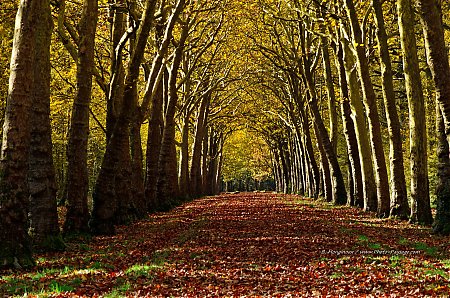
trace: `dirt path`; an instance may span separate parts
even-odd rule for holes
[[[427,229],[397,221],[376,219],[358,209],[343,207],[336,208],[325,203],[315,202],[295,196],[255,193],[238,193],[200,199],[177,208],[170,212],[153,215],[147,220],[139,222],[127,227],[120,227],[118,236],[97,238],[87,244],[72,243],[69,250],[62,254],[51,254],[39,256],[40,271],[6,275],[0,281],[0,290],[10,294],[13,289],[6,286],[16,283],[16,294],[24,293],[23,286],[28,286],[27,293],[67,296],[74,295],[97,295],[113,297],[130,296],[192,297],[219,296],[271,296],[290,297],[346,294],[356,296],[363,294],[400,296],[424,294],[433,295],[449,293],[450,271],[450,260],[447,253],[450,249],[450,239],[431,236]]]

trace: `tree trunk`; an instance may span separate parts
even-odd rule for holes
[[[168,103],[165,115],[164,127],[159,160],[159,173],[157,185],[157,198],[160,203],[160,205],[164,210],[170,207],[173,200],[179,196],[178,176],[177,165],[177,159],[175,141],[175,120],[176,106],[178,101],[177,86],[177,75],[181,64],[184,45],[190,29],[185,24],[182,29],[180,40],[176,49],[169,77],[169,82],[168,89],[169,94]]]
[[[21,0],[17,14],[10,68],[9,90],[3,128],[3,137],[0,164],[0,260],[0,268],[20,268],[34,265],[27,229],[27,212],[29,204],[27,181],[28,162],[30,143],[30,110],[33,102],[33,76],[29,77],[34,71],[35,30],[38,19],[36,12],[43,1]]]
[[[350,166],[350,174],[353,192],[353,196],[350,196],[348,202],[354,203],[353,205],[363,208],[364,206],[364,199],[363,180],[362,169],[358,146],[358,142],[356,134],[355,125],[351,117],[352,113],[349,97],[349,91],[346,79],[346,73],[344,63],[344,56],[342,44],[340,42],[337,48],[336,58],[338,69],[339,80],[341,99],[341,109],[343,125],[343,130],[347,145],[347,150]]]
[[[436,108],[437,116],[436,120],[437,122],[438,144],[437,148],[438,164],[438,183],[436,189],[436,199],[437,203],[436,212],[436,216],[433,223],[433,232],[437,234],[446,235],[450,235],[450,168],[449,145],[445,131],[445,126],[444,121],[440,107],[437,104]]]
[[[393,79],[391,61],[388,47],[387,38],[383,15],[382,4],[381,0],[372,0],[372,4],[375,14],[374,14],[377,27],[377,37],[381,70],[383,94],[385,108],[389,135],[390,184],[391,187],[390,192],[390,216],[399,217],[405,219],[407,218],[409,211],[406,188],[403,160],[402,140],[399,120],[397,110],[393,83]]]
[[[81,232],[88,232],[89,211],[87,202],[89,179],[88,174],[87,163],[89,124],[89,106],[92,94],[92,77],[94,65],[94,52],[98,7],[97,0],[85,0],[83,6],[83,11],[79,26],[80,43],[78,52],[77,75],[77,94],[73,104],[71,125],[69,135],[67,154],[68,166],[67,179],[67,193],[68,209],[64,225],[64,233]]]
[[[152,102],[152,108],[149,122],[147,146],[146,157],[146,168],[145,191],[145,197],[147,204],[147,210],[152,211],[156,210],[160,207],[157,205],[156,194],[156,187],[158,176],[158,167],[159,155],[161,147],[162,135],[164,125],[162,112],[165,94],[166,94],[164,86],[165,78],[159,84],[158,88]],[[168,73],[165,73],[163,77],[167,77]]]
[[[149,121],[146,157],[145,184],[144,189],[147,208],[150,211],[154,211],[159,209],[157,198],[156,198],[158,174],[158,164],[161,147],[163,128],[164,130],[163,109],[164,103],[167,102],[168,94],[168,80],[169,74],[166,67],[162,65],[163,69],[162,79],[160,81],[155,83],[158,84],[155,94],[152,98],[151,107],[151,111]],[[156,36],[155,37],[157,44],[161,47],[163,42],[165,18],[163,14],[161,19],[155,25]],[[163,1],[160,5],[164,5]]]
[[[106,132],[106,143],[108,143],[111,137],[116,121],[121,109],[121,102],[123,98],[125,73],[121,53],[117,52],[120,41],[125,31],[125,17],[123,11],[124,0],[116,0],[114,4],[115,9],[111,9],[112,16],[111,14],[110,17],[112,21],[111,28],[111,46],[110,50],[111,64],[111,77],[109,87],[109,93],[107,99]]]
[[[375,178],[377,189],[377,214],[380,218],[389,216],[390,208],[390,204],[389,185],[386,165],[383,147],[381,133],[376,97],[371,80],[368,62],[365,52],[364,42],[362,38],[361,30],[354,6],[353,0],[345,0],[346,8],[350,21],[353,40],[356,45],[355,48],[357,56],[357,67],[360,78],[365,108],[367,116],[370,138],[370,142],[372,149],[373,160],[375,168]]]
[[[147,42],[153,23],[155,9],[157,1],[151,0],[147,0],[145,6],[136,36],[136,40],[133,53],[132,51],[125,79],[125,84],[121,106],[121,110],[113,130],[110,140],[107,145],[100,172],[96,182],[93,194],[94,207],[91,215],[90,228],[93,233],[98,234],[111,234],[115,232],[113,224],[117,222],[116,214],[120,216],[118,222],[128,221],[128,215],[127,214],[133,206],[131,200],[131,164],[129,130],[133,114],[137,109],[135,101],[135,83],[139,77],[139,71],[144,55]]]
[[[435,85],[436,95],[442,114],[443,118],[445,133],[447,137],[447,142],[450,142],[450,68],[448,60],[448,53],[444,38],[444,31],[442,19],[442,12],[439,1],[434,0],[417,0],[419,11],[424,29],[426,50],[428,63],[430,67]],[[445,235],[450,234],[450,222],[449,209],[450,193],[449,189],[450,172],[448,168],[448,145],[443,144],[442,134],[440,135],[439,162],[439,170],[438,168],[439,182],[436,192],[437,196],[437,207],[436,218],[432,229],[437,233]],[[431,216],[427,210],[420,218],[423,222],[429,222]]]
[[[356,62],[354,56],[349,47],[347,40],[342,39],[343,54],[346,78],[348,86],[349,95],[352,111],[351,116],[356,129],[356,135],[358,143],[358,148],[361,165],[361,171],[363,184],[364,202],[364,211],[375,211],[377,207],[377,196],[371,152],[370,142],[367,134],[366,119],[362,102],[360,95],[360,89],[356,72],[354,66]]]
[[[193,197],[199,196],[201,187],[201,160],[202,142],[205,135],[205,131],[206,127],[205,122],[207,117],[206,114],[207,113],[210,99],[210,93],[208,92],[204,97],[201,102],[198,113],[195,134],[194,142],[192,150],[192,156],[190,172],[190,195]]]
[[[186,198],[188,198],[189,194],[189,136],[190,112],[188,114],[183,116],[184,120],[182,130],[182,137],[180,155],[179,183],[180,189],[180,194]]]
[[[328,46],[328,42],[325,41],[322,47],[322,51],[324,70],[324,76],[325,78],[328,97],[328,102],[330,125],[329,124],[330,137],[330,141],[333,147],[335,155],[337,155],[338,134],[337,129],[338,131],[338,113],[336,107],[336,98],[334,90],[333,80],[331,66],[329,50]]]
[[[202,152],[201,172],[200,181],[200,194],[203,195],[206,193],[207,174],[208,172],[208,158],[209,144],[208,139],[209,141],[210,132],[207,126],[207,122],[205,122],[205,130],[206,132],[202,143],[203,147]]]
[[[324,124],[317,105],[317,101],[313,79],[309,69],[309,65],[305,63],[304,75],[306,84],[309,92],[310,98],[308,104],[313,120],[317,128],[318,133],[317,138],[320,138],[330,166],[330,174],[332,181],[333,191],[332,200],[333,204],[345,204],[347,200],[347,196],[345,188],[345,184],[343,178],[333,147],[328,136],[328,133]]]
[[[305,141],[305,162],[310,169],[309,182],[311,192],[309,194],[312,198],[317,198],[319,194],[320,178],[319,169],[316,161],[314,155],[314,151],[311,139],[309,124],[309,118],[303,107],[299,107],[301,117],[302,125],[302,130],[304,135]]]
[[[50,121],[50,86],[51,76],[50,53],[51,36],[53,25],[49,1],[45,0],[35,13],[39,15],[40,21],[36,27],[36,42],[34,76],[34,96],[30,119],[31,123],[30,150],[29,163],[28,184],[30,196],[30,210],[29,214],[30,228],[30,232],[34,246],[46,250],[59,250],[65,247],[59,235],[58,216],[57,212],[56,191],[57,191],[52,153],[52,131]]]
[[[405,75],[405,84],[409,107],[410,141],[411,194],[411,221],[426,224],[432,224],[432,217],[430,205],[428,177],[427,156],[427,148],[426,127],[424,101],[419,65],[414,27],[414,14],[410,0],[397,0],[397,6],[400,37],[403,55],[403,67]]]
[[[146,207],[145,195],[143,165],[143,154],[141,134],[141,124],[139,120],[134,119],[131,124],[130,133],[131,158],[132,180],[132,199],[134,203],[134,211],[133,211],[138,218],[143,218],[146,214]]]
[[[331,202],[333,200],[333,196],[332,189],[333,188],[330,175],[330,168],[326,154],[323,145],[322,140],[319,135],[319,131],[318,130],[317,125],[314,125],[314,130],[316,135],[317,145],[321,161],[320,162],[322,175],[321,179],[322,183],[321,182],[322,186],[323,196],[327,202]]]

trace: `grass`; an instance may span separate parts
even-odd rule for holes
[[[70,285],[64,284],[60,284],[60,283],[56,281],[52,281],[49,286],[50,293],[51,292],[58,294],[65,292],[70,292],[74,291],[74,287],[73,287]]]
[[[426,244],[427,243],[421,242],[416,242],[412,245],[415,249],[420,250],[426,253],[427,255],[435,257],[437,256],[439,251],[437,247],[431,247]]]

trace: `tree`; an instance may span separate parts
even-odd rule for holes
[[[190,19],[188,16],[187,20],[184,20],[181,27],[181,35],[176,47],[169,76],[168,89],[168,102],[165,115],[164,128],[162,136],[162,140],[159,161],[159,175],[157,185],[157,195],[163,206],[167,208],[168,204],[174,199],[178,198],[179,194],[178,178],[177,173],[177,164],[175,142],[175,118],[176,106],[178,101],[177,78],[178,71],[180,67],[183,55],[183,51],[189,32],[189,27]]]
[[[39,21],[36,25],[35,42],[35,63],[33,71],[34,86],[33,91],[33,103],[30,118],[31,126],[28,183],[30,198],[29,218],[30,224],[30,233],[32,237],[33,245],[41,249],[60,249],[65,247],[59,235],[58,216],[56,202],[56,188],[55,173],[52,152],[52,132],[50,120],[50,86],[51,76],[50,53],[51,37],[53,24],[50,7],[50,1],[42,1],[43,3],[36,8],[36,13],[39,17]]]
[[[0,239],[2,245],[0,251],[0,267],[28,267],[34,264],[29,238],[27,232],[27,212],[29,203],[27,177],[30,143],[30,118],[34,95],[34,82],[33,77],[35,62],[36,25],[38,21],[36,11],[40,11],[40,5],[44,5],[43,1],[21,0],[16,17],[16,23],[10,69],[10,83],[7,101],[7,106],[3,128],[3,138],[0,165]]]
[[[380,217],[385,217],[389,215],[390,208],[389,185],[382,141],[380,124],[378,110],[376,103],[376,97],[370,76],[369,64],[365,52],[365,48],[360,25],[356,12],[353,0],[345,0],[345,6],[350,23],[352,38],[355,48],[357,60],[357,68],[360,79],[366,113],[367,117],[370,136],[370,142],[372,150],[372,157],[374,164],[375,174],[375,178],[377,189],[377,215]]]
[[[156,5],[156,1],[148,0],[145,5],[136,35],[134,50],[131,55],[128,67],[126,71],[123,97],[121,101],[121,108],[116,122],[102,162],[101,170],[97,179],[93,194],[94,205],[89,224],[91,232],[98,234],[112,234],[115,232],[114,225],[117,221],[117,211],[120,216],[120,221],[127,221],[130,210],[133,206],[130,189],[131,183],[131,162],[129,136],[130,136],[129,129],[133,113],[136,112],[135,99],[135,83],[139,77],[139,71],[143,58],[148,38],[153,24]]]
[[[349,42],[346,38],[342,38],[341,42],[343,50],[343,56],[346,79],[348,87],[350,103],[352,108],[352,112],[351,116],[355,126],[358,144],[359,156],[361,161],[364,199],[364,211],[376,211],[377,201],[376,187],[374,173],[371,150],[369,137],[367,133],[366,122],[366,117],[360,93],[356,69],[354,67],[356,58],[350,47]]]
[[[88,232],[89,211],[87,202],[88,190],[88,175],[87,162],[88,146],[89,124],[89,106],[92,94],[92,82],[93,70],[95,66],[94,57],[95,38],[96,30],[98,7],[98,0],[85,0],[83,4],[83,10],[81,19],[79,25],[79,37],[80,43],[78,48],[77,71],[77,93],[73,105],[71,126],[69,132],[69,139],[67,153],[68,166],[67,179],[67,192],[68,210],[64,224],[64,233],[77,232]]]
[[[442,17],[442,12],[439,1],[434,0],[417,0],[422,23],[424,28],[425,41],[425,45],[427,52],[427,58],[432,74],[435,85],[437,101],[441,111],[437,113],[438,125],[438,136],[439,140],[438,151],[439,162],[438,169],[439,182],[436,190],[437,200],[437,212],[433,227],[434,232],[446,235],[450,234],[450,176],[448,156],[448,143],[450,140],[450,68],[448,60],[448,52],[445,44]],[[419,218],[429,223],[431,219],[429,214],[426,209],[424,216]],[[447,137],[447,145],[443,138],[444,130]]]
[[[390,216],[396,216],[405,219],[407,218],[409,209],[407,198],[406,186],[403,162],[402,140],[397,136],[400,136],[400,125],[397,112],[396,100],[394,91],[391,61],[388,46],[388,42],[385,26],[382,3],[380,0],[372,0],[372,4],[374,11],[374,16],[377,28],[376,30],[377,34],[378,49],[382,81],[382,87],[389,137],[390,184],[390,193],[391,197],[390,204]]]
[[[410,157],[411,179],[411,193],[412,201],[410,221],[426,224],[432,224],[432,219],[429,195],[428,176],[426,136],[426,128],[424,102],[417,50],[414,26],[414,15],[410,0],[397,0],[397,6],[399,27],[403,54],[403,67],[405,75],[405,85],[407,93],[409,107],[410,131]]]

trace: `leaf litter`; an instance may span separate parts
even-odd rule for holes
[[[313,296],[332,297],[338,296],[397,297],[423,295],[438,296],[450,293],[450,238],[431,235],[428,228],[390,219],[376,219],[373,214],[351,207],[334,207],[324,202],[310,200],[299,196],[268,193],[238,193],[203,198],[187,203],[168,212],[152,214],[146,219],[117,229],[117,236],[97,237],[84,241],[75,239],[68,242],[68,249],[62,253],[36,254],[37,267],[26,271],[0,271],[0,292],[1,296],[54,297],[171,297],[309,297]]]

